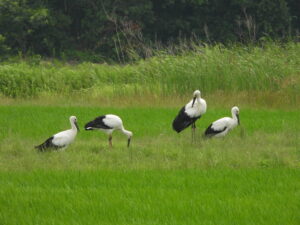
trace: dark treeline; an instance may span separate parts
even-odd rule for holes
[[[38,54],[43,56],[75,58],[87,56],[89,60],[96,61],[106,58],[123,61],[131,55],[146,57],[149,53],[149,49],[158,48],[176,43],[178,44],[194,42],[217,43],[230,43],[234,42],[251,43],[266,39],[287,40],[299,38],[300,22],[300,0],[294,0],[125,0],[0,0],[0,55],[11,55],[15,54],[30,55]]]

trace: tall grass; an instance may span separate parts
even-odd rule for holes
[[[83,94],[87,92],[91,95],[100,96],[145,95],[143,94],[166,96],[189,93],[194,89],[199,88],[206,93],[213,93],[217,91],[236,92],[243,91],[252,92],[256,91],[277,92],[290,96],[298,95],[300,88],[300,43],[289,43],[283,46],[274,43],[270,43],[263,47],[247,46],[235,46],[228,48],[219,45],[199,47],[192,51],[186,51],[178,55],[171,55],[164,52],[157,53],[155,57],[144,60],[140,60],[133,64],[121,65],[115,65],[84,63],[75,65],[65,64],[60,62],[40,61],[32,63],[24,62],[10,63],[6,62],[0,65],[0,93],[5,96],[14,97],[28,97],[52,94],[69,94],[78,93]]]

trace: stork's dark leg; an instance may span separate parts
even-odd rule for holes
[[[108,141],[109,139],[109,146],[112,147],[112,135],[110,133],[109,137]]]
[[[195,141],[195,132],[196,126],[194,121],[192,124],[192,143],[196,142]]]

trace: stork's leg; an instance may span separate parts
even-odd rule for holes
[[[196,122],[192,123],[192,143],[196,142],[195,141],[195,131],[196,127],[195,123]]]
[[[109,139],[109,146],[112,147],[112,135],[110,133],[109,137],[108,141]]]

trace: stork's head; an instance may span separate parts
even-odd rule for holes
[[[193,94],[194,98],[197,97],[201,97],[201,92],[199,90],[195,90]]]
[[[235,115],[237,118],[238,124],[240,124],[239,113],[239,108],[236,106],[234,106],[231,111],[233,115]]]
[[[201,92],[199,90],[195,90],[193,94],[193,97],[192,108],[194,104],[196,99],[197,98],[201,97]]]
[[[77,120],[76,116],[71,116],[69,119],[72,126],[75,125],[77,130],[78,132],[79,130],[79,126],[78,128]]]

